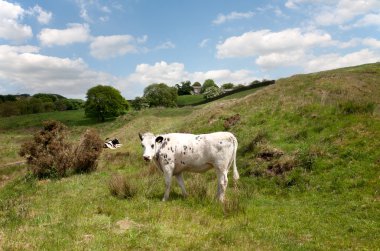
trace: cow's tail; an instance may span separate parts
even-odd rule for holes
[[[233,142],[234,146],[233,157],[233,178],[236,182],[240,177],[237,169],[236,161],[236,157],[238,145],[237,139],[234,137],[232,138],[234,139]]]

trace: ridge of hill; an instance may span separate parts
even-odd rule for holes
[[[102,154],[97,172],[87,175],[79,175],[57,180],[38,180],[23,177],[7,184],[0,192],[0,246],[5,249],[171,249],[221,249],[306,250],[356,249],[371,250],[379,249],[380,219],[380,93],[380,63],[376,63],[316,73],[297,75],[277,80],[275,85],[268,86],[242,98],[215,101],[202,106],[164,109],[151,109],[129,114],[114,121],[96,126],[104,136],[117,137],[124,146],[115,150],[107,150]],[[171,132],[207,133],[222,130],[228,130],[235,134],[239,142],[237,158],[241,179],[235,187],[230,181],[227,191],[227,201],[222,206],[213,200],[216,190],[216,177],[212,171],[202,174],[184,174],[184,180],[190,195],[185,199],[181,198],[179,186],[174,182],[169,203],[160,202],[164,189],[163,176],[141,160],[142,152],[137,132],[151,131],[156,134]],[[114,173],[123,175],[131,187],[136,187],[136,195],[126,201],[111,196],[108,188],[109,180]],[[73,132],[84,131],[90,124],[72,124]]]

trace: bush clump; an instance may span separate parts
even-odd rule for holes
[[[102,152],[103,142],[95,129],[88,129],[82,136],[80,141],[76,148],[75,148],[73,156],[74,156],[74,162],[72,167],[74,172],[78,173],[89,172],[96,170],[97,164],[97,160],[101,153]]]
[[[32,173],[39,178],[48,177],[63,177],[72,165],[71,146],[66,142],[67,134],[67,127],[63,124],[57,121],[45,121],[43,124],[43,129],[35,134],[32,140],[24,143],[21,147],[19,154],[27,159],[27,163]]]
[[[67,141],[68,133],[67,127],[59,121],[44,121],[42,129],[34,135],[33,139],[23,144],[19,152],[19,155],[26,158],[29,169],[33,175],[39,178],[60,178],[65,176],[71,172],[86,172],[95,170],[96,166],[96,161],[100,154],[102,149],[102,143],[99,136],[95,130],[88,130],[82,137],[80,143],[76,146],[71,144]]]

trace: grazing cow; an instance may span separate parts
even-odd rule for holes
[[[222,203],[224,200],[224,196],[228,181],[227,174],[231,165],[233,165],[233,177],[235,181],[239,179],[239,176],[236,165],[236,152],[238,144],[237,140],[234,135],[228,132],[216,132],[214,133],[197,135],[191,134],[173,133],[156,136],[151,133],[139,134],[144,151],[143,158],[147,161],[153,160],[158,168],[163,172],[165,179],[166,189],[164,194],[163,201],[168,200],[170,191],[172,176],[175,176],[184,196],[187,196],[182,175],[182,171],[197,172],[204,172],[214,167],[217,173],[218,183],[217,197]]]

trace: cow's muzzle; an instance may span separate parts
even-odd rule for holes
[[[145,156],[143,157],[146,162],[149,162],[151,159],[148,157]]]

